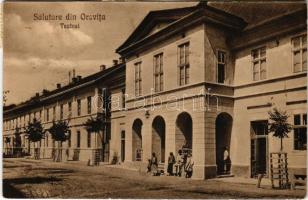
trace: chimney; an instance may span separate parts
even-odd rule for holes
[[[82,78],[82,76],[78,75],[77,77],[77,81],[80,81]]]
[[[57,88],[57,89],[61,88],[61,84],[59,83],[56,84]]]
[[[114,66],[118,64],[118,60],[114,59],[116,60],[113,60],[113,64]]]
[[[42,94],[45,95],[49,92],[47,89],[43,89]]]
[[[77,78],[75,77],[72,78],[72,83],[76,83],[77,82]]]
[[[68,72],[69,80],[69,85],[71,82],[71,71]]]
[[[106,69],[106,65],[100,65],[100,71],[102,71]]]
[[[39,93],[37,92],[35,95],[36,99],[37,98],[39,97]]]
[[[125,62],[125,58],[121,57],[120,58],[120,63],[124,63]]]

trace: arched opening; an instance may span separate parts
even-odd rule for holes
[[[153,120],[152,127],[152,153],[155,153],[158,159],[163,163],[165,162],[165,123],[164,119],[160,116],[158,116]]]
[[[225,164],[224,159],[225,155],[224,154],[226,147],[228,152],[230,155],[230,144],[231,138],[232,124],[233,120],[231,116],[227,113],[222,113],[217,116],[216,121],[216,134],[215,132],[216,140],[216,157],[217,173],[218,175],[230,172],[230,167],[229,162],[228,160],[225,167]]]
[[[142,126],[143,124],[141,120],[140,119],[136,119],[133,124],[132,131],[132,160],[135,161],[141,161],[142,159]]]
[[[176,151],[183,149],[189,151],[193,150],[192,149],[192,119],[190,115],[188,113],[184,112],[180,114],[179,114],[176,121],[176,126],[175,143]]]

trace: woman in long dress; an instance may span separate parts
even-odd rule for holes
[[[151,164],[151,170],[153,174],[153,175],[157,175],[158,165],[157,157],[156,157],[155,153],[152,153]]]

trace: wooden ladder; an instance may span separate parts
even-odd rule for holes
[[[279,189],[288,188],[289,186],[288,167],[288,162],[287,153],[285,152],[272,152],[274,153],[270,153],[270,174],[272,186],[272,188],[281,188]],[[278,183],[278,187],[276,187],[276,183]]]

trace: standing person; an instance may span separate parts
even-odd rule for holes
[[[169,176],[173,176],[173,165],[174,165],[176,161],[175,162],[175,158],[172,151],[171,153],[170,151],[170,154],[168,158],[168,165],[167,172]]]
[[[149,173],[151,170],[151,159],[148,159],[147,173]]]
[[[178,176],[181,176],[182,166],[183,161],[182,154],[182,150],[178,150],[178,155],[177,153],[175,168],[176,166],[176,174],[174,175]]]
[[[185,167],[186,176],[184,177],[188,178],[191,178],[193,171],[193,167],[194,163],[191,153],[188,153],[187,159],[187,163]]]
[[[152,153],[151,164],[151,170],[154,176],[157,175],[158,167],[158,161],[155,153]]]
[[[225,174],[229,173],[230,169],[230,164],[231,162],[228,149],[227,146],[224,148],[224,170]]]
[[[188,151],[184,151],[186,152],[182,152],[182,161],[181,165],[180,169],[181,167],[180,175],[179,176],[181,177],[183,169],[185,172],[185,168],[187,163],[188,153]]]

